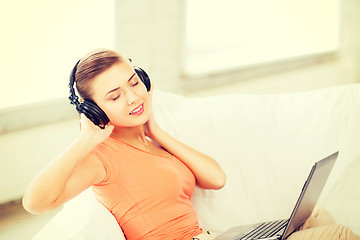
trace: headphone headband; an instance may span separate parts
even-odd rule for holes
[[[80,59],[75,65],[70,75],[69,87],[70,91],[70,95],[68,98],[71,104],[75,106],[79,114],[84,113],[88,119],[89,119],[96,125],[103,129],[108,123],[110,121],[106,114],[93,100],[89,99],[84,99],[80,104],[79,97],[76,95],[74,86],[75,84],[75,77],[78,66]],[[144,83],[148,91],[150,90],[151,86],[150,80],[147,74],[143,69],[134,67],[135,72],[139,76],[140,80]]]
[[[70,96],[67,98],[69,99],[71,104],[75,105],[76,108],[79,113],[80,111],[79,104],[80,106],[79,97],[76,95],[74,87],[75,81],[75,76],[79,62],[81,61],[79,59],[73,68],[73,69],[70,75],[69,90],[70,88]]]

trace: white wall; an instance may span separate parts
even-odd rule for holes
[[[341,49],[337,58],[297,69],[281,72],[270,68],[264,72],[259,71],[245,72],[231,72],[200,79],[189,79],[184,77],[181,72],[182,24],[183,0],[136,0],[116,0],[116,49],[135,60],[135,64],[144,67],[149,73],[156,88],[175,92],[189,96],[199,96],[229,93],[269,93],[302,91],[311,89],[356,82],[360,82],[360,1],[354,0],[343,0],[341,38]],[[21,131],[7,133],[0,136],[1,167],[0,172],[0,203],[21,197],[32,178],[53,158],[69,145],[78,132],[77,120],[70,120]],[[214,85],[208,83],[215,79]]]
[[[93,49],[93,45],[113,47],[114,37],[114,12],[111,11],[115,0],[79,0],[75,1],[71,0],[54,1],[42,0],[19,0],[15,1],[2,1],[0,12],[1,43],[0,48],[1,56],[0,61],[1,71],[0,86],[0,109],[45,101],[51,99],[63,98],[69,91],[64,81],[69,75],[71,69],[79,58]],[[100,19],[93,18],[100,12],[107,12]],[[93,33],[95,28],[97,34]]]
[[[182,64],[181,57],[184,8],[185,1],[179,0],[168,1],[162,0],[140,0],[136,1],[124,0],[119,0],[116,7],[119,12],[116,18],[116,49],[129,57],[135,59],[137,64],[143,66],[150,74],[158,88],[190,96],[195,96],[234,92],[259,93],[289,92],[298,91],[356,82],[360,82],[360,55],[360,2],[355,0],[342,0],[341,19],[341,27],[340,50],[336,57],[326,61],[322,61],[299,68],[292,63],[284,67],[291,69],[283,72],[274,67],[262,70],[224,72],[217,75],[196,79],[183,76],[181,69]]]
[[[360,82],[360,6],[360,2],[355,0],[342,0],[340,35],[340,50],[335,58],[323,61],[304,67],[291,69],[287,71],[267,74],[257,77],[248,77],[244,74],[242,80],[223,86],[222,85],[210,89],[206,89],[186,94],[189,96],[198,96],[222,94],[235,92],[240,93],[279,93],[303,91],[337,85]],[[232,76],[242,78],[242,73],[233,73]]]
[[[42,170],[46,165],[69,145],[76,136],[79,131],[79,125],[76,119],[70,121],[60,122],[53,124],[35,128],[0,135],[0,149],[1,157],[0,180],[0,204],[15,199],[21,198],[27,187],[36,174]]]

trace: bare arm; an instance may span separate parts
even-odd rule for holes
[[[212,158],[196,150],[177,140],[171,136],[161,129],[156,122],[151,111],[149,120],[146,125],[146,134],[151,138],[158,143],[169,152],[176,156],[179,159],[192,171],[197,181],[197,186],[207,189],[221,189],[225,184],[226,180],[226,176],[225,174],[217,162]],[[151,91],[150,93],[150,99],[151,97]]]
[[[40,213],[54,209],[70,199],[74,197],[87,188],[96,183],[101,181],[105,176],[105,170],[100,161],[94,156],[89,154],[94,147],[108,137],[113,129],[113,126],[109,125],[103,130],[92,124],[86,117],[82,116],[81,121],[82,130],[79,136],[68,149],[63,152],[60,156],[52,161],[43,171],[39,173],[29,186],[24,196],[23,201],[24,208],[28,211],[34,213]]]
[[[164,131],[160,130],[153,136],[156,142],[157,142],[168,151],[173,154],[185,164],[193,173],[197,181],[197,186],[207,189],[221,189],[225,185],[226,179],[225,174],[217,162],[212,158],[188,146],[172,137]]]

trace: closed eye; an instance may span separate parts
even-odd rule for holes
[[[132,87],[138,85],[139,82],[138,81],[136,82],[131,85]]]
[[[121,96],[119,95],[115,96],[114,98],[110,99],[114,101],[116,100]]]

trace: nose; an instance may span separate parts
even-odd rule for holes
[[[127,93],[127,101],[129,106],[135,103],[136,101],[137,103],[138,97],[133,91],[129,89]]]

